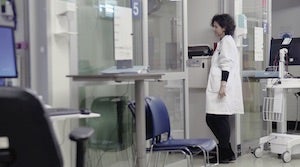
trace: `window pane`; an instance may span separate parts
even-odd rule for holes
[[[127,107],[128,100],[134,99],[134,87],[132,83],[125,83],[116,85],[84,86],[79,88],[79,107],[91,109],[93,112],[100,113],[102,117],[95,119],[86,119],[80,123],[95,128],[95,133],[89,141],[87,145],[87,161],[85,166],[95,167],[102,166],[108,167],[120,165],[126,167],[134,166],[134,156],[135,156],[133,144],[135,133],[134,121],[131,113]],[[102,70],[115,65],[114,56],[114,43],[113,10],[114,6],[130,7],[132,1],[128,0],[77,0],[77,11],[78,51],[78,70],[79,74],[97,74]],[[141,34],[142,30],[140,16],[133,18],[133,48],[134,60],[136,64],[141,62],[142,43]]]
[[[157,1],[159,0],[149,1],[148,9],[149,15],[149,62],[151,70],[168,71],[176,72],[179,71],[183,71],[183,36],[182,1],[173,1],[165,0]]]
[[[268,7],[268,0],[244,0],[243,3],[243,13],[247,16],[248,32],[247,38],[242,41],[247,46],[243,48],[243,70],[265,70],[265,61],[268,61],[267,56],[269,55],[268,42],[269,44],[268,38],[270,34],[267,29],[264,25],[269,24],[267,19]],[[266,94],[262,91],[264,87],[261,80],[249,80],[248,78],[244,78],[243,83],[243,90],[244,104],[245,114],[241,116],[241,133],[242,141],[245,146],[245,150],[249,149],[247,143],[251,145],[250,141],[257,140],[266,133],[265,122],[263,122],[261,114],[263,97]],[[262,27],[264,30],[263,42],[264,56],[264,61],[255,61],[255,50],[254,44],[255,38],[254,27]]]
[[[149,91],[150,96],[153,96],[161,98],[165,103],[168,110],[171,124],[171,135],[175,137],[176,138],[184,138],[184,91],[183,80],[167,80],[169,81],[157,82],[151,82],[149,85]]]
[[[131,3],[130,0],[77,0],[77,4],[78,8],[77,10],[78,26],[78,70],[80,74],[96,74],[100,71],[109,67],[115,65],[114,56],[114,35],[113,18],[114,6],[130,7]],[[142,38],[141,34],[142,30],[141,25],[141,17],[133,17],[133,30],[134,34],[133,39],[133,51],[135,64],[141,64],[142,60],[141,57],[142,49]],[[142,16],[141,12],[139,16]]]

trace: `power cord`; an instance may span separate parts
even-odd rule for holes
[[[294,78],[296,77],[292,74],[288,72],[287,71],[286,78]]]
[[[299,104],[298,97],[300,96],[300,92],[299,92],[295,93],[295,94],[297,101],[297,116],[295,125],[294,130],[295,133],[297,130],[298,124],[299,120],[298,122],[299,114]]]
[[[281,84],[281,81],[279,77],[275,82],[272,83],[272,87],[270,88],[274,88],[275,85]]]
[[[129,80],[126,85],[126,89],[125,92],[122,93],[121,96],[122,97],[126,95],[127,93],[128,95],[130,82]]]

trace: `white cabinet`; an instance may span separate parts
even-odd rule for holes
[[[198,57],[193,57],[193,58],[188,60],[187,62],[188,70],[189,88],[206,88],[207,84],[208,77],[209,71],[211,64],[211,56],[200,56]]]

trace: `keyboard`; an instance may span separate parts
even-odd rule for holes
[[[48,108],[47,107],[46,112],[49,116],[53,116],[66,115],[76,114],[80,114],[82,112],[78,109],[66,108]]]

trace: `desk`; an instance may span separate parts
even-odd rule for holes
[[[147,79],[153,79],[157,80],[161,78],[163,74],[157,73],[149,73],[133,74],[129,74],[123,73],[125,74],[111,74],[89,75],[69,75],[66,77],[71,77],[73,81],[80,82],[87,82],[104,83],[107,81],[113,81],[117,82],[128,81],[134,81],[135,85],[135,91],[136,113],[136,130],[137,136],[136,134],[137,150],[137,162],[136,166],[139,167],[145,167],[146,165],[146,149],[145,122],[145,118],[144,93],[144,81]]]
[[[76,119],[87,118],[91,118],[100,117],[100,114],[96,113],[91,113],[89,114],[70,114],[64,115],[50,116],[51,121],[63,120],[70,119]]]

